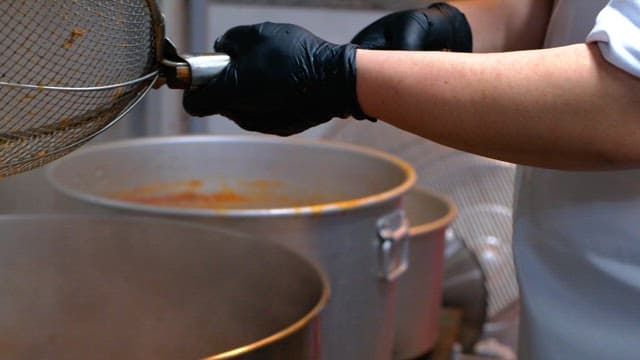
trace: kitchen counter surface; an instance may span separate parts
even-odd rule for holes
[[[388,9],[386,10],[413,8],[418,7],[423,7],[429,2],[422,0],[400,0],[396,1],[388,0],[215,0],[214,3],[252,5],[300,6],[332,8],[355,9]]]

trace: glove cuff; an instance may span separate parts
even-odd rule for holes
[[[445,3],[433,3],[424,10],[429,23],[431,40],[433,44],[438,44],[438,46],[444,50],[459,52],[471,52],[473,44],[471,28],[464,14],[455,7]]]
[[[345,92],[346,90],[345,98],[349,100],[346,105],[347,109],[347,116],[350,116],[358,120],[369,120],[375,123],[376,119],[364,113],[359,103],[357,96],[357,90],[356,83],[357,83],[356,59],[357,45],[352,44],[341,45],[344,49],[344,64],[346,80],[345,83],[346,87]]]

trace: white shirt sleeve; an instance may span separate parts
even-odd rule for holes
[[[606,7],[597,16],[595,26],[588,35],[586,41],[597,43],[605,59],[614,65],[640,78],[640,0],[610,0]]]

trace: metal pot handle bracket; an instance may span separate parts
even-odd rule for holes
[[[377,243],[379,266],[378,275],[383,280],[390,282],[397,280],[408,268],[409,264],[409,224],[404,210],[399,209],[377,220],[377,224],[378,244]]]

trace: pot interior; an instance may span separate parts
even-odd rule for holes
[[[257,241],[241,236],[198,226],[149,219],[101,218],[76,216],[46,217],[0,217],[0,291],[2,295],[0,310],[0,358],[8,359],[198,359],[249,346],[247,353],[259,341],[272,337],[277,341],[297,326],[314,318],[327,300],[328,286],[322,274],[302,258],[270,242]]]
[[[406,212],[412,233],[423,232],[445,227],[449,225],[454,219],[457,213],[457,209],[454,203],[449,199],[443,195],[423,188],[412,188],[403,199],[403,208]]]
[[[200,208],[225,210],[234,209],[292,209],[302,207],[350,201],[349,205],[355,206],[398,195],[413,184],[415,176],[410,166],[399,159],[368,149],[320,142],[286,140],[260,137],[182,136],[131,140],[84,148],[56,162],[49,170],[49,177],[55,186],[68,194],[85,200],[104,201],[116,206],[129,202],[155,207]]]

